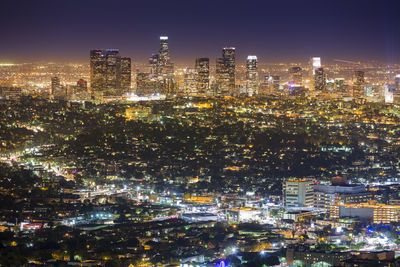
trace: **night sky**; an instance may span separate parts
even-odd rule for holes
[[[252,1],[248,0],[234,1],[210,0],[195,1],[167,0],[162,1],[142,0],[119,1],[115,0],[2,0],[0,20],[0,61],[60,60],[87,61],[90,48],[119,48],[123,56],[130,56],[136,61],[144,61],[154,52],[158,51],[158,35],[169,35],[172,59],[176,62],[193,62],[195,57],[219,57],[222,46],[237,46],[238,60],[243,60],[249,54],[256,54],[261,61],[305,61],[311,56],[321,56],[326,59],[368,60],[374,59],[387,63],[400,63],[400,0],[394,0],[318,0],[284,0],[270,1],[266,0]]]

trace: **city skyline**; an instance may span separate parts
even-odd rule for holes
[[[69,60],[84,61],[88,50],[94,47],[103,48],[117,48],[135,62],[146,62],[148,55],[156,48],[154,44],[158,37],[165,34],[171,38],[171,60],[176,63],[190,62],[197,57],[209,57],[211,61],[218,57],[219,49],[226,46],[238,47],[237,58],[245,60],[246,56],[252,54],[257,55],[260,62],[300,60],[317,54],[329,60],[336,58],[351,60],[377,60],[381,62],[392,63],[399,63],[399,18],[394,11],[399,8],[399,3],[391,1],[371,1],[367,3],[360,1],[326,3],[322,7],[316,0],[303,3],[292,1],[266,3],[262,1],[253,1],[243,6],[237,1],[213,3],[206,1],[201,4],[176,1],[167,5],[159,1],[153,1],[146,3],[135,3],[120,1],[113,5],[103,1],[97,1],[95,6],[91,0],[77,5],[67,2],[55,4],[49,1],[43,1],[32,3],[25,1],[17,7],[15,3],[7,0],[4,4],[5,9],[18,10],[18,13],[10,12],[1,18],[5,40],[0,46],[0,61]]]

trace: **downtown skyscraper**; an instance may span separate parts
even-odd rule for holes
[[[354,71],[353,90],[353,97],[356,98],[360,98],[365,96],[365,84],[364,71]]]
[[[321,67],[314,69],[314,90],[321,91],[325,91],[326,87],[326,76],[323,68]]]
[[[158,54],[153,54],[149,59],[150,70],[148,74],[148,80],[155,83],[153,83],[158,88],[154,88],[154,92],[155,91],[162,94],[171,95],[175,93],[174,67],[174,65],[171,61],[169,48],[168,43],[168,36],[160,36],[160,46]]]
[[[250,96],[257,95],[259,92],[258,67],[258,61],[257,57],[253,55],[249,55],[247,58],[246,65],[246,92],[248,96]]]
[[[123,93],[127,93],[130,92],[131,86],[131,59],[126,57],[122,57],[124,58],[121,58],[121,86]]]
[[[236,52],[234,47],[224,47],[222,53],[222,58],[218,58],[216,62],[216,81],[218,88],[217,95],[231,95],[236,94],[235,89],[235,56]]]
[[[123,58],[121,65],[121,57],[118,49],[108,49],[104,50],[90,50],[90,76],[92,96],[97,99],[101,99],[111,97],[120,97],[124,92],[122,89],[128,90],[130,86],[130,78],[131,74],[130,63],[130,58]]]
[[[197,94],[203,96],[210,94],[209,89],[210,72],[209,63],[209,58],[196,58],[195,66],[196,76],[197,90]]]

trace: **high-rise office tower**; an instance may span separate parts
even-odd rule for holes
[[[246,66],[246,91],[248,96],[250,96],[257,95],[259,90],[258,71],[258,61],[256,56],[250,55],[247,57]]]
[[[170,95],[175,93],[174,69],[174,65],[170,59],[170,53],[168,45],[168,36],[160,36],[160,48],[158,54],[154,54],[149,58],[150,70],[150,79],[157,83],[157,93],[167,94]]]
[[[49,95],[51,95],[51,96],[59,92],[61,88],[61,85],[59,77],[52,77],[51,80],[51,92],[50,90]]]
[[[170,61],[170,54],[168,44],[168,37],[166,36],[160,36],[160,44],[159,57],[159,61],[162,66],[163,66],[169,63]]]
[[[123,93],[126,93],[130,91],[131,87],[131,59],[126,57],[122,57],[124,58],[121,58],[121,86]]]
[[[154,54],[149,58],[150,70],[150,75],[153,77],[159,77],[157,76],[161,75],[158,65],[158,54]]]
[[[315,69],[314,70],[314,90],[323,91],[326,89],[326,77],[323,68],[317,68]]]
[[[173,76],[174,70],[173,64],[170,59],[170,54],[168,44],[168,37],[166,36],[160,36],[160,48],[158,56],[158,66],[159,68],[158,73],[165,75],[170,78]]]
[[[104,91],[103,92],[103,96],[109,97],[110,96],[117,96],[121,95],[121,59],[118,49],[107,49],[106,52],[106,87]]]
[[[227,47],[223,49],[222,54],[222,58],[218,58],[216,64],[216,83],[218,87],[218,95],[231,95],[236,93],[235,90],[235,52],[236,52],[234,47]]]
[[[365,93],[365,83],[364,72],[362,71],[356,71],[354,72],[353,87],[353,97],[355,98],[359,98],[364,97]]]
[[[196,70],[192,68],[188,68],[184,70],[184,94],[188,96],[194,96],[198,95],[199,92],[198,89],[196,76],[197,76]]]
[[[227,47],[223,48],[223,58],[225,66],[226,67],[229,78],[229,88],[232,93],[235,93],[235,54],[236,52],[234,47]]]
[[[318,75],[322,74],[320,73],[321,69],[323,73],[323,71],[320,57],[312,57],[311,59],[310,57],[310,62],[311,66],[310,70],[310,81],[314,82],[313,83],[313,84],[309,86],[315,90],[323,90],[324,88],[323,82],[324,78],[323,79],[324,75],[320,76],[318,76]],[[316,80],[320,80],[320,83],[317,82],[317,84],[316,84]],[[319,72],[317,75],[317,76],[316,78],[316,73]]]
[[[221,96],[229,95],[231,90],[230,89],[230,82],[228,70],[226,66],[225,62],[223,58],[217,58],[216,63],[216,77],[215,75],[216,80],[217,90],[216,95]]]
[[[285,207],[313,207],[314,203],[314,184],[312,180],[308,179],[288,179],[283,182],[283,198]]]
[[[109,49],[105,50],[90,50],[90,75],[92,93],[96,98],[122,96],[121,83],[121,58],[118,49]],[[125,59],[125,64],[127,61]]]
[[[302,86],[303,81],[302,80],[302,68],[297,66],[294,66],[289,69],[290,78],[290,82],[289,82],[291,85]]]
[[[91,90],[93,94],[101,93],[105,90],[106,84],[105,85],[106,75],[106,65],[105,54],[103,50],[91,50],[90,53],[90,76]]]
[[[196,58],[195,66],[195,70],[197,77],[196,76],[197,88],[197,94],[203,96],[209,94],[209,79],[210,74],[209,67],[209,58]]]

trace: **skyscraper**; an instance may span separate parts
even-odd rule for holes
[[[91,88],[92,94],[96,95],[101,95],[104,90],[105,90],[106,84],[106,65],[105,54],[103,50],[91,50],[90,53],[90,78]]]
[[[131,87],[131,59],[126,57],[122,57],[124,58],[121,58],[121,86],[123,93],[126,93],[130,91]]]
[[[318,68],[314,69],[314,90],[323,91],[326,89],[326,77],[324,71],[324,69],[320,67],[321,68]]]
[[[259,91],[258,70],[258,61],[256,56],[250,55],[247,57],[246,66],[246,91],[248,96],[258,95]]]
[[[160,48],[158,54],[154,54],[149,58],[150,70],[150,76],[149,78],[153,81],[157,83],[157,93],[160,93],[170,95],[175,93],[174,67],[174,65],[170,59],[170,54],[168,44],[168,36],[160,36]]]
[[[235,54],[236,52],[234,47],[226,47],[224,48],[223,49],[223,58],[225,66],[226,67],[229,79],[229,90],[232,92],[230,93],[235,93]]]
[[[311,77],[310,81],[314,81],[313,82],[312,86],[314,90],[324,90],[325,88],[325,84],[324,80],[325,80],[324,70],[323,70],[320,57],[313,57],[310,59],[311,67],[311,71],[310,75]]]
[[[229,79],[229,74],[223,58],[217,58],[216,63],[216,80],[217,90],[216,95],[221,96],[228,95],[230,94]]]
[[[290,80],[289,82],[291,85],[302,86],[303,81],[302,78],[302,68],[297,66],[294,66],[289,69]]]
[[[113,97],[120,96],[130,88],[131,66],[131,62],[130,58],[123,58],[122,60],[118,49],[108,49],[104,50],[90,50],[90,78],[92,95],[96,98],[101,99],[104,97]]]
[[[158,61],[158,54],[153,54],[149,59],[150,71],[150,75],[153,77],[157,77],[162,74],[159,72]]]
[[[103,96],[108,97],[116,96],[120,96],[122,92],[120,91],[121,87],[121,58],[118,49],[108,49],[105,51],[106,59],[106,87],[104,91],[103,92]]]
[[[160,36],[160,48],[158,56],[158,62],[159,70],[158,72],[169,77],[170,79],[173,75],[174,71],[173,63],[170,60],[170,54],[168,44],[168,37],[166,36]]]
[[[184,70],[184,95],[191,96],[195,96],[199,94],[198,89],[196,76],[197,76],[196,70],[192,68],[188,68]]]
[[[365,85],[364,72],[362,71],[356,71],[354,72],[353,89],[353,97],[356,98],[360,98],[364,96],[365,94]]]
[[[51,89],[49,93],[50,96],[52,96],[57,93],[61,89],[61,85],[59,77],[52,77],[51,80]]]
[[[210,73],[209,68],[209,58],[196,58],[195,67],[197,87],[197,94],[203,96],[209,94],[209,77]]]
[[[159,57],[159,61],[162,66],[164,66],[170,62],[170,54],[168,44],[168,37],[166,36],[160,36],[160,44]]]
[[[222,53],[222,58],[218,58],[216,64],[216,81],[218,88],[218,95],[231,95],[236,93],[235,90],[235,52],[236,52],[234,47],[224,47]]]

